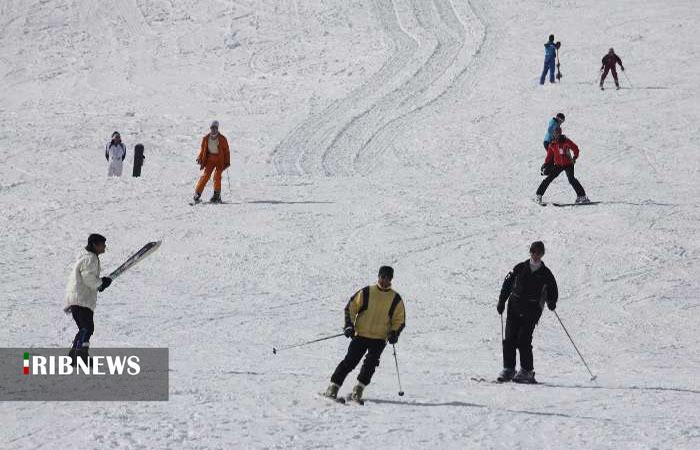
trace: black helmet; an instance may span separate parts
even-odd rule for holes
[[[379,270],[378,275],[380,277],[385,277],[393,280],[394,270],[392,267],[388,266],[381,266]]]
[[[543,242],[541,241],[536,241],[531,244],[530,249],[530,253],[536,253],[540,255],[544,255],[545,253],[545,247]]]
[[[561,119],[563,122],[565,119],[565,115],[563,113],[559,112],[560,113],[557,113],[556,117],[557,119]]]
[[[103,236],[99,234],[93,233],[95,234],[90,234],[88,238],[88,246],[93,246],[93,245],[106,242],[106,238]]]

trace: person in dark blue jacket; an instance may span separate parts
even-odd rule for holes
[[[543,145],[546,152],[549,145],[553,138],[553,134],[557,127],[561,127],[561,126],[565,120],[565,115],[560,112],[548,122],[547,130],[544,138]]]
[[[544,85],[547,72],[549,71],[549,75],[550,83],[555,83],[555,68],[557,52],[561,45],[561,42],[554,42],[554,35],[550,35],[548,42],[544,44],[545,50],[545,54],[544,67],[540,79],[540,85]]]

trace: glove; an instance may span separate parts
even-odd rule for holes
[[[353,326],[346,326],[343,332],[345,336],[345,337],[350,338],[354,336],[355,332],[355,330]]]
[[[497,311],[499,315],[502,315],[505,309],[505,301],[499,301],[497,305]]]
[[[389,332],[387,340],[392,345],[397,343],[399,335],[398,335],[397,331],[393,330]]]
[[[112,279],[109,277],[102,277],[102,283],[98,289],[99,293],[100,292],[104,291],[107,287],[109,287],[112,282]]]
[[[624,72],[625,71],[624,67],[621,66],[621,70]]]
[[[553,303],[547,302],[548,309],[551,311],[554,311],[556,308],[556,303]]]

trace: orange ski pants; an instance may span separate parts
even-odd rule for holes
[[[202,193],[212,174],[214,171],[214,191],[221,192],[222,173],[224,169],[222,163],[220,163],[220,154],[207,154],[206,163],[204,166],[204,171],[197,183],[195,190],[198,194]]]

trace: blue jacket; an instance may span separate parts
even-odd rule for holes
[[[544,140],[544,141],[549,142],[551,142],[553,138],[553,134],[555,129],[559,126],[559,122],[555,119],[557,118],[553,118],[548,122],[547,131],[545,135]]]
[[[557,51],[555,43],[551,43],[549,42],[544,44],[545,50],[545,60],[548,61],[555,59],[556,55],[556,51]]]

